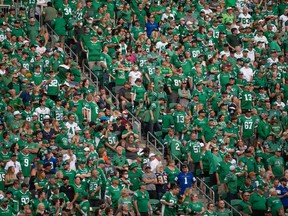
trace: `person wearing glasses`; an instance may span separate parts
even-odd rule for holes
[[[190,173],[187,164],[183,164],[182,167],[182,172],[179,173],[175,179],[175,183],[180,187],[180,194],[183,194],[186,189],[191,187],[195,188],[197,183],[196,179],[191,172]]]
[[[208,203],[207,208],[208,209],[204,212],[203,216],[216,216],[217,215],[215,211],[215,207],[213,203]]]
[[[251,203],[249,201],[250,197],[250,193],[248,192],[244,192],[243,195],[243,199],[240,203],[238,207],[239,212],[242,214],[240,215],[247,216],[252,214],[252,210]]]

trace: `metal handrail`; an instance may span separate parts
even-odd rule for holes
[[[146,146],[152,147],[154,149],[154,153],[158,153],[161,154],[163,153],[158,150],[160,149],[158,149],[154,146],[152,142],[147,139],[146,142]]]
[[[198,177],[196,177],[197,181],[201,183],[202,187],[204,188],[203,190],[204,196],[210,200],[211,202],[215,203],[215,193],[213,189],[206,184],[203,180],[204,179],[202,179]],[[200,190],[202,191],[201,188]]]
[[[238,211],[239,210],[235,208],[225,200],[222,201],[224,201],[226,206],[231,210],[231,215],[236,216],[241,216],[242,214]]]
[[[112,99],[112,102],[115,107],[119,108],[119,101],[117,97],[109,90],[111,89],[108,89],[105,85],[104,87],[106,91],[107,91],[109,95]]]
[[[78,62],[78,57],[74,51],[65,43],[64,45],[64,49],[65,53],[69,54],[70,57],[77,62]]]
[[[127,109],[129,117],[131,120],[132,125],[134,130],[137,130],[138,134],[140,138],[141,141],[142,138],[142,133],[141,128],[142,128],[141,124],[142,125],[140,120],[128,110]]]
[[[95,87],[97,93],[99,90],[99,80],[97,76],[84,64],[82,67],[82,75],[85,75]]]
[[[164,156],[165,147],[164,146],[152,133],[148,131],[147,136],[147,142],[148,142],[156,149]]]
[[[181,170],[181,166],[183,163],[178,157],[173,154],[170,155],[172,155],[172,159],[175,161],[177,161],[176,165],[179,170]]]

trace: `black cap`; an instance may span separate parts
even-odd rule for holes
[[[46,162],[43,166],[43,168],[46,168],[52,165],[51,164],[50,162]]]
[[[65,176],[61,179],[64,180],[69,180],[69,177],[67,176]]]
[[[203,109],[198,112],[199,114],[202,113],[206,113]]]

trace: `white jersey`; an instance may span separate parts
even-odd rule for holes
[[[141,78],[141,72],[140,71],[136,71],[135,73],[135,71],[131,71],[129,74],[129,79],[131,76],[131,85],[134,86],[135,86],[135,83],[136,79]]]
[[[66,122],[65,125],[68,131],[68,140],[70,143],[72,138],[75,134],[75,131],[79,131],[81,130],[77,123],[75,122],[74,121],[71,125],[69,122]]]
[[[254,62],[255,60],[255,50],[254,49],[250,50],[252,51],[248,50],[248,58],[250,58],[251,62]]]
[[[262,47],[260,48],[265,48],[265,44],[266,46],[268,44],[268,40],[267,39],[265,35],[264,37],[264,35],[260,37],[257,35],[254,37],[254,43],[258,43],[259,41],[264,43]]]
[[[252,69],[248,67],[249,68],[243,67],[240,69],[240,72],[244,73],[243,74],[243,78],[247,80],[247,82],[251,82],[251,81],[253,77],[253,71]]]
[[[246,27],[250,26],[252,22],[252,18],[250,14],[247,13],[246,15],[242,13],[241,13],[238,18],[242,21],[241,22],[242,26],[246,28]]]
[[[267,59],[267,63],[271,65],[274,63],[278,63],[279,59],[278,61],[278,58],[272,59],[271,57]]]
[[[285,24],[287,20],[288,22],[288,16],[283,14],[283,16],[282,14],[279,18],[280,21],[282,21],[282,31],[285,32]]]
[[[243,53],[241,51],[239,54],[235,53],[234,56],[236,59],[241,58],[243,57]]]
[[[35,109],[36,114],[37,112],[38,118],[40,121],[43,121],[45,116],[48,115],[50,115],[50,109],[46,107],[43,108],[43,109],[40,107],[39,107]]]
[[[244,5],[245,6],[247,6],[246,2],[244,1],[246,0],[238,0],[236,4],[236,6],[240,13],[242,13]]]

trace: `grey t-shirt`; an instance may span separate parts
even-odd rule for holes
[[[146,174],[148,173],[144,173],[142,176],[142,179],[150,179],[148,180],[152,179],[156,179],[156,177],[155,173],[151,172],[153,173]],[[156,188],[155,184],[146,184],[146,190],[156,190]]]

